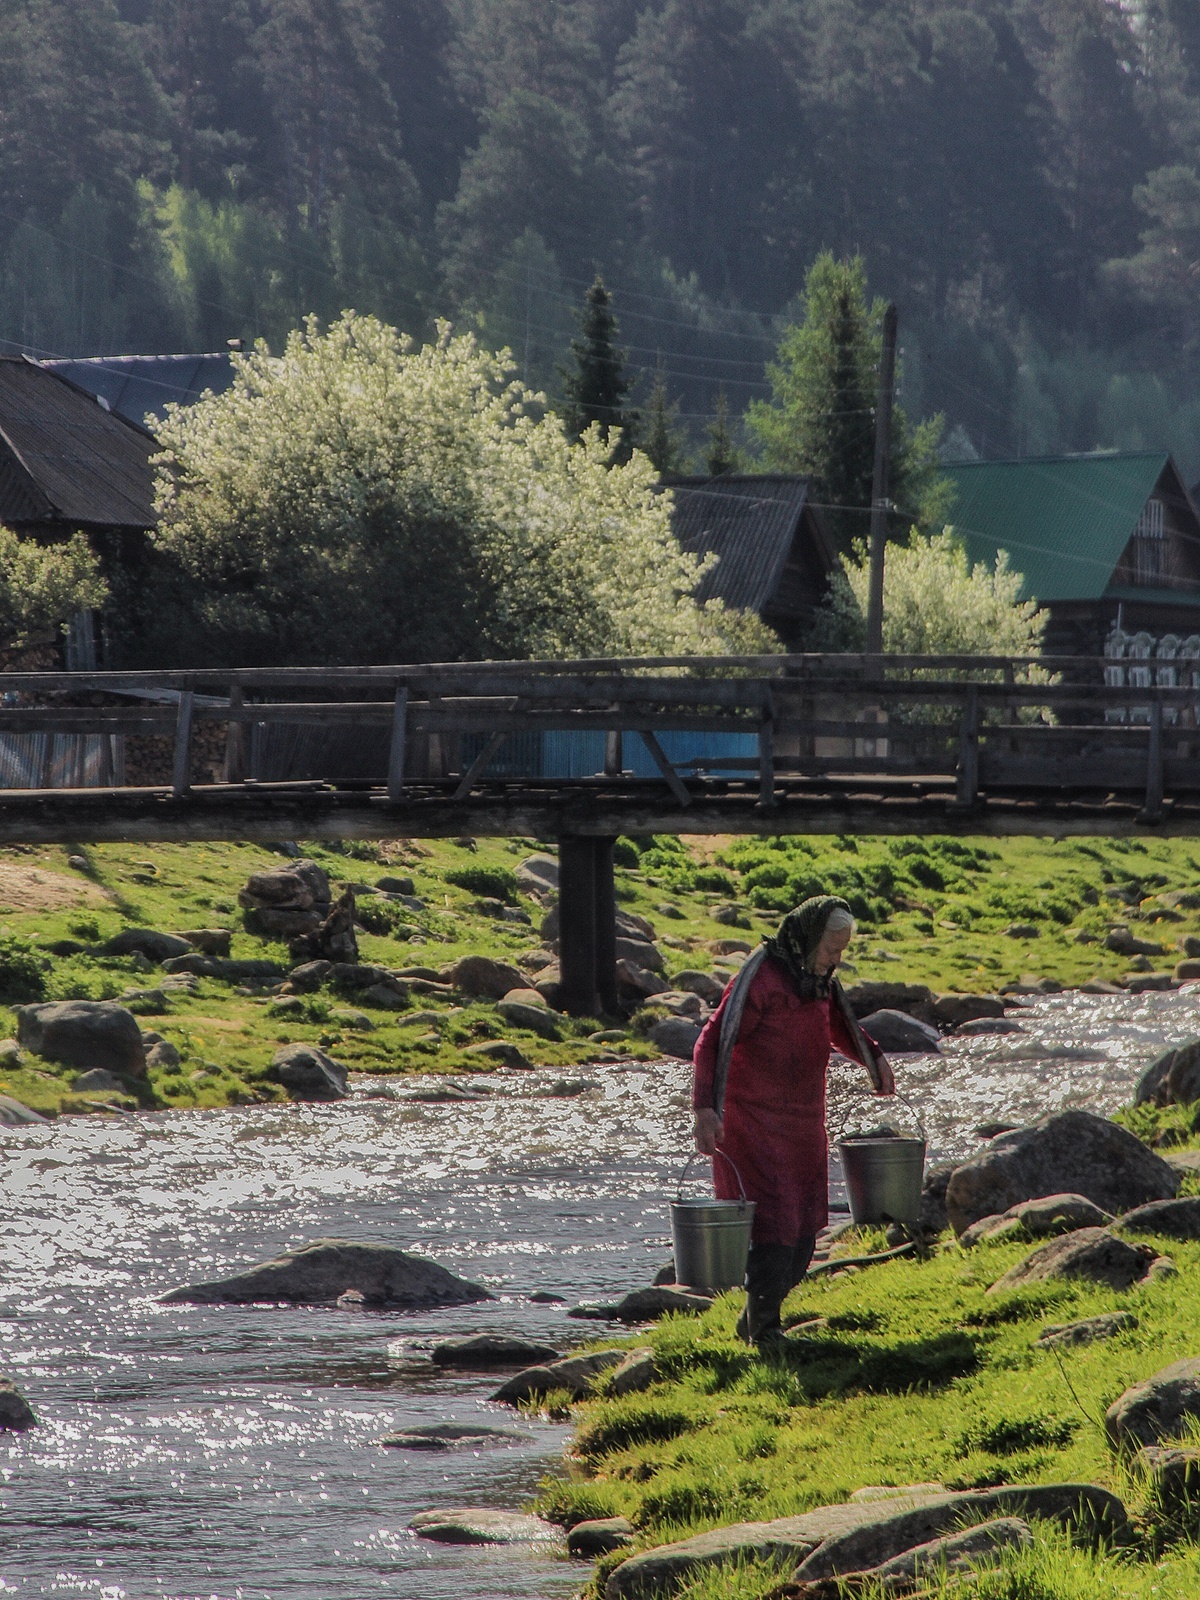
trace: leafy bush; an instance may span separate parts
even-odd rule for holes
[[[492,868],[480,865],[449,869],[445,875],[447,882],[476,894],[502,900],[511,903],[515,902],[518,887],[515,873],[511,869],[503,867]]]
[[[640,855],[635,843],[626,837],[618,837],[614,843],[613,852],[614,865],[626,869],[637,869],[640,864]]]
[[[78,917],[67,922],[68,933],[77,938],[96,942],[100,937],[100,929],[98,921],[93,917]]]
[[[710,869],[706,869],[694,873],[693,884],[695,889],[708,892],[734,895],[739,891],[732,877],[726,872]]]
[[[403,938],[411,934],[413,930],[410,920],[411,914],[404,907],[371,896],[355,903],[355,922],[367,932],[382,937],[393,936]]]
[[[44,999],[46,994],[46,979],[51,965],[50,960],[27,941],[13,936],[0,937],[0,1000],[10,1004],[30,1003]]]

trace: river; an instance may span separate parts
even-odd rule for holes
[[[669,1253],[666,1203],[687,1146],[687,1067],[667,1062],[647,1069],[611,1065],[585,1069],[595,1088],[555,1095],[556,1073],[497,1073],[482,1101],[442,1103],[372,1098],[371,1089],[410,1093],[416,1080],[364,1080],[347,1103],[63,1120],[51,1126],[0,1130],[0,1363],[32,1401],[42,1426],[26,1435],[0,1434],[0,1595],[137,1600],[549,1600],[575,1592],[583,1572],[545,1549],[444,1547],[407,1532],[414,1511],[449,1505],[519,1506],[560,1459],[566,1428],[522,1421],[523,1441],[486,1450],[432,1454],[380,1448],[374,1440],[405,1423],[476,1419],[512,1426],[512,1414],[487,1404],[488,1377],[438,1374],[426,1357],[431,1342],[452,1333],[499,1329],[570,1345],[600,1331],[526,1297],[539,1288],[573,1299],[609,1297],[645,1282]],[[1026,1120],[1066,1104],[1109,1110],[1127,1101],[1139,1069],[1160,1048],[1200,1033],[1200,1000],[1185,992],[1114,998],[1068,995],[1036,1000],[1022,1018],[1026,1033],[947,1042],[944,1057],[898,1058],[898,1079],[926,1124],[933,1160],[977,1148],[976,1123]],[[155,1297],[178,1283],[216,1276],[300,1242],[330,1235],[382,1241],[427,1254],[494,1291],[496,1302],[427,1314],[159,1305]],[[871,1103],[847,1096],[850,1076],[834,1070],[831,1125],[874,1119]]]

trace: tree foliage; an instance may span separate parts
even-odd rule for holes
[[[868,302],[865,265],[861,257],[840,261],[823,251],[806,277],[801,320],[784,331],[776,360],[767,368],[774,393],[772,402],[754,401],[748,413],[748,426],[761,445],[764,463],[771,469],[812,475],[815,500],[821,504],[839,547],[846,550],[865,533],[871,505],[883,301]],[[943,426],[940,417],[911,430],[902,406],[893,412],[889,496],[908,520],[932,525],[946,505],[935,448]]]
[[[907,545],[892,543],[887,546],[884,574],[883,643],[885,652],[896,654],[941,654],[1036,655],[1040,650],[1046,615],[1034,599],[1021,599],[1024,577],[1011,569],[1007,552],[1000,550],[993,568],[981,562],[972,565],[951,527],[928,536],[914,530]],[[860,651],[866,646],[865,623],[869,586],[869,554],[865,543],[859,540],[835,571],[816,628],[816,648]]]
[[[83,535],[78,532],[62,543],[42,545],[0,525],[0,649],[12,651],[62,629],[72,614],[84,609],[101,607],[109,594],[97,559]]]
[[[511,367],[447,327],[423,348],[375,319],[346,314],[323,333],[311,318],[277,360],[262,345],[237,361],[233,389],[188,408],[171,408],[160,433],[166,449],[159,460],[157,549],[184,579],[163,587],[193,610],[169,626],[175,658],[328,662],[695,652],[771,646],[771,635],[757,620],[691,599],[705,564],[681,552],[670,530],[670,498],[656,492],[654,469],[640,452],[617,466],[596,424],[572,445],[557,417],[512,376]]]
[[[634,443],[638,415],[626,403],[631,384],[624,367],[624,354],[617,345],[617,322],[612,310],[612,297],[598,275],[586,293],[579,315],[579,331],[571,346],[572,364],[563,371],[563,423],[571,437],[580,438],[594,425],[605,442],[612,438],[614,459],[627,459]]]

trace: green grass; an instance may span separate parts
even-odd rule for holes
[[[998,1483],[1092,1481],[1114,1489],[1138,1519],[1140,1546],[1130,1555],[1085,1556],[1042,1529],[1034,1552],[1007,1560],[1003,1573],[962,1592],[992,1600],[1062,1600],[1107,1595],[1196,1594],[1197,1553],[1159,1522],[1141,1481],[1108,1447],[1101,1428],[1104,1411],[1126,1387],[1175,1359],[1195,1354],[1200,1311],[1200,1243],[1161,1242],[1180,1268],[1179,1275],[1120,1294],[1085,1284],[1042,1284],[999,1297],[986,1290],[1030,1248],[1013,1242],[966,1252],[946,1242],[927,1261],[893,1261],[847,1277],[807,1283],[789,1299],[787,1312],[821,1317],[794,1335],[794,1353],[768,1361],[738,1342],[732,1328],[742,1297],[729,1293],[702,1317],[669,1317],[638,1338],[654,1346],[662,1378],[651,1390],[635,1396],[591,1399],[576,1406],[571,1478],[545,1484],[540,1508],[565,1524],[593,1515],[626,1515],[647,1547],[730,1522],[778,1518],[840,1501],[864,1485],[938,1481],[950,1488],[987,1487]],[[1033,1347],[1039,1328],[1118,1308],[1133,1309],[1140,1325],[1110,1341],[1055,1353]],[[779,1582],[777,1571],[751,1565],[733,1577],[709,1578],[684,1591],[693,1600],[721,1594],[753,1600]]]

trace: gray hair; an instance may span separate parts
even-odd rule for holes
[[[823,933],[837,933],[848,930],[853,935],[856,930],[856,922],[849,910],[836,906],[831,912],[827,920]]]

